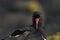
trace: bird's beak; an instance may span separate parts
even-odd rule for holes
[[[38,28],[39,18],[37,18],[35,19],[36,25],[36,30],[38,30]]]

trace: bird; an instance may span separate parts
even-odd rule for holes
[[[40,10],[40,6],[37,5],[37,3],[34,1],[34,2],[31,2],[30,1],[25,5],[25,3],[24,4],[25,5],[24,7],[25,8],[26,5],[28,5],[27,9],[29,9],[30,12],[32,14],[33,13],[33,15],[32,15],[32,24],[27,26],[28,28],[27,27],[25,31],[23,30],[22,32],[21,30],[18,29],[18,30],[16,30],[13,33],[8,36],[11,37],[13,36],[16,37],[18,35],[20,36],[21,34],[24,34],[24,32],[26,32],[29,29],[29,30],[32,30],[32,31],[35,30],[32,35],[40,34],[39,35],[41,39],[44,39],[42,38],[42,33],[41,33],[42,31],[39,29],[42,26],[42,19],[40,14],[40,11],[37,10]],[[20,22],[20,23],[23,23],[24,22],[25,24],[30,24],[31,21],[31,19],[30,19],[31,17],[29,17],[27,16],[28,18],[27,18],[24,16],[24,18],[23,19],[25,19],[26,18],[27,20],[23,20],[23,22]],[[18,20],[18,23],[22,18],[21,17],[23,17],[23,15],[21,17],[19,16],[16,19]],[[21,6],[19,8],[16,9],[20,9]],[[13,20],[14,16],[12,17]],[[25,16],[26,14],[24,14]],[[23,27],[24,29],[25,27]],[[28,19],[29,18],[29,20]],[[27,22],[27,21],[29,21]],[[32,1],[32,0],[31,0]],[[25,2],[25,1],[24,2]],[[15,2],[14,2],[15,3]],[[19,4],[20,5],[20,4]],[[26,10],[26,9],[25,9]],[[29,13],[28,14],[29,14]],[[19,19],[19,20],[18,19]],[[15,21],[16,22],[16,21]],[[29,35],[30,36],[30,35]],[[34,36],[35,37],[35,36]],[[28,38],[28,37],[27,37]]]

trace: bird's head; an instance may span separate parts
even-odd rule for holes
[[[35,26],[37,30],[39,26],[39,23],[41,20],[39,12],[34,12],[33,15],[33,23]]]

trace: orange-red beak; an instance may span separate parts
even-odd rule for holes
[[[36,30],[38,30],[39,26],[38,28],[39,18],[37,18],[35,19],[36,25]]]

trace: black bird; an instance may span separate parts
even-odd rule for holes
[[[33,38],[37,36],[37,37],[40,37],[39,39],[41,40],[44,40],[42,37],[43,35],[42,35],[42,31],[39,29],[41,26],[42,25],[42,22],[41,21],[42,21],[42,19],[41,20],[40,13],[36,11],[33,13],[33,16],[32,16],[32,22],[34,23],[31,26],[29,25],[28,29],[22,31],[18,29],[18,30],[16,30],[11,34],[11,36],[16,36],[16,35],[20,35],[23,34],[24,32],[26,32],[26,31],[30,31],[30,29],[29,28],[32,27],[31,30],[35,32],[33,33],[27,37],[28,38],[30,36],[33,37]],[[34,28],[36,31],[34,31]],[[31,36],[31,35],[33,35],[33,36]],[[28,30],[29,29],[29,30]],[[32,29],[33,29],[33,30]],[[35,36],[34,36],[35,35]]]
[[[32,23],[31,27],[39,32],[39,28],[41,25],[41,20],[40,13],[35,11],[33,14],[32,19],[33,25]],[[11,35],[12,36],[14,36],[22,34],[26,31],[28,31],[28,29],[21,31],[18,29],[19,30],[15,30]],[[41,30],[40,29],[40,34],[41,34]],[[33,31],[32,28],[31,30]],[[28,28],[29,28],[29,27],[28,26]],[[40,36],[41,36],[41,35],[40,35]]]
[[[39,25],[41,24],[39,24],[41,20],[39,12],[34,12],[32,17],[33,25],[32,24],[33,28],[35,28],[37,31],[39,29]],[[26,30],[23,31],[17,30],[15,31],[10,35],[13,36],[24,33],[25,31]]]

